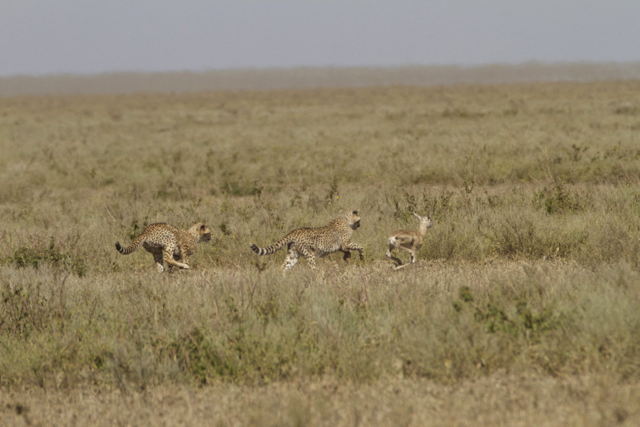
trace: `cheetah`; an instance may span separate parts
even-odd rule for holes
[[[165,269],[162,261],[166,261],[170,268],[174,266],[185,269],[189,269],[188,262],[188,256],[194,253],[196,248],[196,244],[202,242],[207,242],[211,240],[211,230],[204,223],[197,223],[187,230],[182,230],[165,223],[156,223],[148,226],[141,235],[136,238],[128,248],[122,248],[118,241],[115,244],[117,250],[122,254],[126,255],[132,253],[142,245],[144,249],[152,254],[158,271],[162,273]]]
[[[321,258],[331,253],[339,251],[344,253],[343,260],[348,261],[353,250],[359,251],[360,260],[364,260],[364,250],[362,246],[350,241],[352,234],[360,225],[360,218],[356,209],[354,211],[342,214],[324,227],[314,228],[302,228],[294,230],[272,245],[266,248],[259,248],[254,243],[249,244],[250,248],[259,255],[267,255],[272,254],[286,245],[288,249],[288,253],[283,265],[284,271],[289,270],[295,266],[300,255],[304,256],[312,269],[316,268],[316,257]]]

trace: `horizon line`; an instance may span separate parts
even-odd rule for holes
[[[338,88],[399,85],[414,86],[428,86],[462,84],[496,84],[565,81],[581,82],[592,81],[640,79],[640,62],[551,62],[530,61],[522,63],[495,63],[479,65],[414,65],[392,66],[309,66],[274,68],[258,68],[216,69],[199,71],[187,70],[161,71],[118,71],[90,74],[70,73],[0,76],[0,97],[31,95],[118,94],[141,93],[172,93],[230,91]]]

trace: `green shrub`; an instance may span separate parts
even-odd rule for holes
[[[581,211],[584,207],[579,197],[576,193],[572,193],[568,191],[564,183],[557,181],[551,189],[545,187],[541,190],[535,193],[533,197],[533,205],[537,208],[544,210],[547,214],[555,214],[575,212]]]
[[[28,267],[38,268],[44,263],[49,264],[56,268],[73,273],[80,277],[85,276],[87,269],[86,261],[82,257],[75,255],[71,255],[60,251],[52,237],[48,246],[41,245],[31,246],[23,246],[15,250],[13,254],[8,257],[7,261],[13,264],[19,268]]]

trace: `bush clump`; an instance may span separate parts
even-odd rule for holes
[[[7,261],[19,268],[28,267],[32,267],[38,269],[42,264],[46,263],[56,268],[59,268],[77,275],[77,276],[82,277],[86,274],[87,266],[85,261],[82,257],[62,252],[56,245],[55,241],[52,237],[48,246],[43,245],[25,246],[19,247],[13,254],[8,257]]]
[[[570,193],[562,181],[557,181],[552,188],[545,187],[541,190],[535,193],[533,199],[533,205],[537,208],[542,209],[549,214],[556,214],[576,212],[583,210],[583,206],[579,199],[578,195]]]

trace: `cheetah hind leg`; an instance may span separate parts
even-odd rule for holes
[[[153,256],[154,262],[158,271],[158,272],[162,273],[166,269],[164,269],[162,253],[160,250],[151,252]]]
[[[298,251],[294,246],[290,246],[288,249],[287,255],[283,264],[284,271],[287,271],[293,268],[297,263],[300,255]]]
[[[298,247],[298,251],[306,258],[308,264],[312,270],[316,270],[316,252],[312,249],[305,246],[300,246],[302,247]]]

